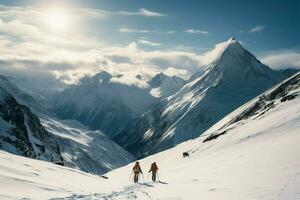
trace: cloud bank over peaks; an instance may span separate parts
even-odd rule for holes
[[[95,74],[101,71],[106,71],[117,77],[117,75],[124,75],[114,79],[114,81],[119,81],[126,84],[136,85],[139,87],[146,87],[145,82],[159,72],[163,72],[169,75],[175,75],[187,79],[194,73],[200,71],[208,64],[215,61],[222,53],[231,40],[216,45],[211,51],[200,53],[191,49],[175,46],[168,46],[159,42],[155,41],[142,35],[126,45],[114,44],[101,41],[97,38],[92,37],[79,30],[76,30],[77,26],[70,30],[60,33],[54,33],[45,26],[43,19],[44,14],[42,8],[28,7],[14,7],[0,6],[0,72],[9,75],[14,76],[23,80],[37,80],[33,83],[32,88],[41,86],[41,91],[43,88],[56,89],[60,89],[69,84],[77,83],[82,77]],[[264,55],[263,59],[266,63],[277,67],[286,63],[291,66],[299,66],[298,61],[299,53],[284,52],[284,54]],[[155,34],[175,34],[176,32],[172,30],[162,31],[138,29],[122,28],[119,30],[124,33]],[[150,17],[160,17],[160,14],[146,9],[140,9],[136,13],[122,12],[121,15],[146,15]],[[72,10],[72,8],[69,14],[76,18],[76,12],[84,12],[87,16],[94,17],[98,11],[91,9],[86,9]],[[187,32],[201,34],[200,30],[194,29]],[[283,62],[288,59],[292,63]],[[143,79],[136,78],[139,74]],[[36,82],[40,80],[40,84]]]
[[[160,72],[163,72],[169,75],[175,75],[187,79],[194,73],[202,70],[203,67],[216,60],[221,54],[228,44],[232,42],[230,40],[216,45],[214,49],[203,54],[173,49],[151,50],[147,51],[139,46],[143,44],[154,45],[146,39],[140,40],[133,42],[126,46],[100,45],[90,49],[75,49],[71,48],[65,49],[56,48],[50,44],[35,41],[31,42],[24,39],[19,42],[13,42],[8,38],[4,37],[0,37],[0,42],[1,48],[0,52],[2,56],[0,62],[1,67],[0,72],[15,75],[27,76],[28,80],[43,74],[43,78],[48,75],[48,80],[56,80],[61,83],[55,86],[61,85],[77,83],[82,77],[95,74],[101,71],[106,71],[117,77],[112,80],[126,84],[135,85],[139,87],[147,87],[146,83],[151,77]],[[137,75],[141,75],[144,79],[137,78]]]
[[[262,62],[270,66],[275,69],[280,69],[293,68],[300,69],[300,51],[298,50],[281,50],[279,51],[274,51],[264,52],[262,53],[258,56]]]

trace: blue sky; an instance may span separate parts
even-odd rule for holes
[[[233,35],[243,42],[247,47],[253,51],[261,51],[294,48],[299,48],[300,38],[300,14],[299,1],[265,0],[248,1],[232,0],[227,1],[217,0],[203,1],[197,0],[191,1],[165,0],[154,3],[151,1],[124,1],[117,3],[121,1],[108,1],[104,3],[93,1],[93,4],[99,8],[115,10],[136,10],[142,7],[168,15],[165,17],[146,19],[141,17],[130,19],[123,18],[116,22],[118,26],[126,25],[136,29],[161,30],[172,30],[177,32],[177,34],[165,35],[151,35],[151,38],[157,42],[175,45],[183,45],[199,47],[210,48],[218,42],[223,41]],[[208,32],[208,34],[184,34],[183,31],[187,29],[198,29]],[[262,30],[251,33],[249,31],[257,26],[262,26]],[[117,35],[125,40],[129,40],[138,35],[130,36],[123,36]],[[109,22],[105,24],[109,26]]]
[[[39,1],[17,0],[0,0],[0,47],[2,72],[14,74],[20,73],[25,74],[41,71],[45,77],[67,83],[71,83],[82,76],[104,70],[114,73],[127,73],[134,77],[138,73],[150,76],[160,71],[174,75],[186,77],[200,69],[207,63],[205,59],[205,52],[213,49],[216,44],[224,41],[234,36],[249,50],[265,63],[276,69],[290,67],[300,68],[300,0],[254,0],[250,1],[232,0],[225,1],[219,0],[195,1],[163,0],[113,0],[105,1],[99,0]]]
[[[101,20],[92,20],[88,21],[86,31],[92,36],[98,37],[101,40],[118,44],[126,44],[140,37],[146,37],[158,43],[166,45],[181,45],[193,47],[201,49],[211,48],[217,43],[223,41],[232,36],[236,36],[248,49],[255,52],[286,49],[299,49],[300,45],[300,0],[255,0],[251,1],[229,0],[228,1],[218,0],[203,1],[199,0],[165,0],[161,1],[145,0],[111,0],[107,1],[95,0],[49,1],[10,1],[0,1],[2,5],[26,6],[43,5],[61,5],[72,6],[80,8],[91,8],[115,12],[122,11],[135,12],[142,8],[165,15],[161,17],[123,16],[116,16]],[[118,31],[122,26],[131,29],[155,31],[174,31],[174,34],[142,33],[121,33]],[[188,29],[193,29],[208,32],[207,34],[196,33],[192,34],[184,33]],[[255,27],[260,27],[255,31],[251,32]]]

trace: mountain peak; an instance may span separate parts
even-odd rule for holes
[[[236,41],[235,37],[233,36],[228,40],[231,41]]]
[[[164,78],[168,76],[162,72],[159,73],[155,75],[158,77]]]
[[[153,87],[159,87],[159,86],[162,82],[164,80],[169,77],[162,72],[161,72],[157,74],[149,81],[150,86]]]
[[[236,38],[235,37],[231,37],[230,39],[225,42],[227,44],[225,49],[226,49],[232,46],[238,46],[239,48],[243,48]]]
[[[221,54],[220,59],[222,56],[223,58],[225,54],[230,54],[231,56],[235,56],[243,54],[246,50],[244,48],[235,38],[236,37],[231,37],[230,39],[223,43],[223,50]]]
[[[211,50],[205,53],[204,56],[205,57],[204,62],[203,64],[209,67],[212,65],[216,65],[214,64],[217,63],[225,52],[226,51],[229,49],[240,49],[237,51],[241,52],[243,48],[236,39],[235,37],[232,37],[227,40],[219,43],[215,45],[215,47]]]
[[[110,81],[112,77],[113,76],[109,73],[105,71],[101,71],[103,72],[98,73],[91,78],[96,82],[102,83],[106,83],[110,82]]]
[[[232,37],[227,41],[223,45],[223,50],[220,56],[213,66],[217,70],[222,73],[223,81],[226,80],[230,82],[239,81],[247,79],[250,80],[250,79],[255,80],[260,79],[266,81],[272,77],[273,81],[278,79],[278,77],[272,69],[267,66],[263,64],[250,52],[243,47],[236,39]]]
[[[101,71],[103,72],[100,72],[92,76],[87,76],[83,77],[80,81],[80,84],[98,84],[109,83],[111,80],[113,76],[109,73],[105,71]]]

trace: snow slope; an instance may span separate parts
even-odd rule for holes
[[[111,140],[100,131],[92,131],[78,122],[71,120],[67,120],[61,121],[57,119],[48,117],[42,118],[42,123],[49,133],[51,133],[56,136],[56,139],[60,147],[60,151],[64,161],[64,165],[70,167],[82,170],[83,171],[91,173],[100,174],[106,173],[108,171],[125,165],[129,163],[134,161],[135,159],[131,154]]]
[[[197,139],[185,142],[172,149],[153,155],[141,160],[141,164],[146,167],[145,172],[149,167],[151,162],[156,161],[160,169],[159,174],[161,179],[164,183],[141,186],[143,191],[154,199],[231,199],[271,199],[300,199],[300,149],[299,145],[300,137],[300,72],[298,74],[271,89],[262,95],[242,106],[223,119]],[[117,181],[119,175],[128,173],[131,166],[109,172],[108,177]],[[191,158],[182,158],[182,152],[189,152]],[[218,134],[220,137],[211,137]]]
[[[138,118],[129,128],[123,131],[115,138],[117,142],[123,146],[138,158],[164,150],[189,139],[196,138],[218,121],[232,111],[285,78],[282,74],[273,70],[259,61],[249,52],[242,47],[236,39],[233,38],[221,44],[222,48],[218,50],[218,55],[214,62],[208,65],[203,73],[198,73],[175,94],[161,101],[161,102]]]
[[[0,75],[0,148],[12,153],[38,159],[41,159],[53,162],[62,163],[67,166],[91,173],[102,174],[110,170],[127,164],[135,159],[131,154],[101,133],[100,131],[90,131],[88,128],[73,120],[65,121],[59,120],[47,113],[42,111],[47,109],[42,107],[34,97],[19,88],[14,84],[4,75]]]
[[[140,161],[145,175],[140,184],[135,184],[128,182],[133,164],[112,171],[107,174],[108,179],[104,179],[74,170],[52,164],[16,156],[0,151],[0,199],[18,199],[22,198],[41,199],[59,198],[72,199],[150,199],[168,200],[173,199],[196,200],[203,199],[246,200],[250,199],[277,200],[298,200],[300,196],[300,150],[299,146],[300,136],[300,72],[298,74],[271,89],[262,95],[242,106],[223,119],[196,139],[185,142],[173,148],[146,158]],[[159,169],[159,176],[160,182],[154,184],[147,180],[147,171],[153,161],[157,162]],[[189,152],[190,158],[182,158],[182,152]]]

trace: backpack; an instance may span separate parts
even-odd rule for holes
[[[140,167],[137,165],[136,164],[133,168],[133,170],[135,173],[139,173],[140,171]]]

